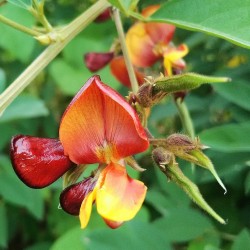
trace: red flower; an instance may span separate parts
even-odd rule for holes
[[[13,138],[11,145],[11,155],[13,166],[18,176],[29,186],[40,188],[48,185],[57,179],[72,167],[73,164],[79,165],[83,164],[100,163],[95,176],[81,182],[68,187],[62,194],[60,200],[63,209],[72,214],[76,214],[80,213],[81,224],[83,228],[87,225],[90,215],[93,202],[96,202],[98,212],[109,226],[114,228],[118,226],[124,221],[132,219],[140,208],[145,197],[146,192],[146,188],[142,182],[132,179],[127,175],[125,165],[125,158],[131,155],[145,151],[148,147],[149,143],[145,132],[134,109],[115,91],[100,81],[99,77],[94,76],[83,86],[71,102],[63,115],[59,130],[59,140],[22,136],[17,136]]]
[[[164,67],[167,75],[172,75],[172,68],[179,67],[183,68],[183,63],[185,67],[185,62],[181,58],[187,54],[188,50],[187,46],[183,44],[176,48],[171,42],[175,29],[174,25],[153,22],[147,23],[137,22],[129,29],[126,35],[126,41],[128,48],[130,58],[134,66],[141,67],[150,67],[159,60],[162,59],[164,60]],[[160,5],[153,5],[143,10],[142,13],[145,17],[152,15],[158,8],[159,10]]]
[[[84,55],[84,61],[86,65],[86,66],[91,72],[95,72],[101,69],[107,65],[113,58],[114,57],[114,53],[112,52],[99,53],[95,52],[91,52]]]
[[[111,72],[116,79],[125,86],[129,88],[131,88],[131,85],[128,73],[123,56],[118,56],[114,58],[113,59],[110,64],[110,68]],[[134,67],[135,74],[139,85],[141,85],[145,82],[144,78],[146,77],[144,74]]]

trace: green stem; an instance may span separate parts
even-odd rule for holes
[[[38,36],[42,34],[42,33],[39,32],[24,26],[9,19],[1,15],[0,16],[0,22],[1,22],[12,27],[13,28],[14,28],[29,35],[34,36]]]
[[[53,28],[49,22],[44,14],[44,6],[45,0],[38,2],[37,0],[33,0],[34,7],[29,8],[29,10],[37,20],[38,21],[41,23],[46,30],[47,32],[51,32],[53,29]]]
[[[56,43],[52,44],[45,49],[30,65],[6,90],[0,95],[0,113],[1,115],[8,106],[35,78],[62,50],[69,42],[89,24],[101,13],[111,5],[105,0],[99,0],[81,15],[74,20],[59,32],[59,35],[61,35],[61,41],[57,41]]]
[[[188,109],[184,101],[180,98],[178,98],[175,102],[176,106],[178,110],[181,121],[184,129],[187,134],[193,139],[195,138],[195,132],[192,120]]]
[[[117,31],[121,45],[122,50],[124,58],[128,73],[131,84],[132,89],[133,93],[137,93],[139,86],[138,88],[138,83],[136,78],[133,66],[129,57],[127,46],[126,44],[124,32],[122,24],[119,10],[115,8],[113,11],[114,19],[117,30]]]

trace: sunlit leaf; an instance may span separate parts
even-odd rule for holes
[[[31,1],[33,0],[7,0],[7,2],[22,8],[26,9],[31,5]]]
[[[5,34],[0,36],[0,47],[8,51],[11,56],[17,59],[22,62],[28,62],[30,59],[33,50],[36,43],[35,39],[34,39],[26,34],[21,32],[6,25],[2,24],[0,26],[0,34]],[[0,14],[16,22],[28,27],[32,27],[35,23],[34,19],[29,12],[23,10],[23,9],[10,5],[0,7]]]
[[[3,114],[0,119],[0,123],[7,122],[14,120],[21,119],[39,117],[48,115],[49,112],[43,101],[39,99],[32,96],[24,95],[16,98],[10,105]]]
[[[173,24],[178,27],[190,30],[202,32],[225,39],[240,46],[250,48],[250,33],[249,28],[250,20],[249,16],[250,6],[250,0],[243,0],[240,2],[233,0],[219,0],[215,1],[205,0],[176,0],[174,1],[169,1],[162,6],[152,17],[151,20],[165,22]]]

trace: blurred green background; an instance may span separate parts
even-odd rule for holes
[[[86,52],[95,51],[99,52],[108,51],[112,42],[117,37],[114,23],[110,20],[104,23],[92,24],[72,41],[63,51],[8,108],[0,119],[0,249],[27,250],[102,249],[131,249],[163,249],[214,250],[219,249],[246,250],[250,249],[250,85],[250,71],[249,50],[238,47],[220,39],[199,33],[177,29],[174,39],[176,44],[186,43],[191,51],[185,58],[187,65],[187,71],[210,75],[228,76],[234,80],[230,83],[204,86],[188,94],[185,100],[191,114],[197,134],[203,143],[212,147],[205,152],[211,158],[228,191],[226,195],[208,171],[198,168],[193,174],[189,163],[179,162],[182,169],[199,187],[207,202],[227,221],[227,225],[221,225],[202,211],[175,185],[167,180],[159,170],[154,167],[149,154],[145,153],[137,157],[140,165],[147,169],[140,177],[148,187],[148,193],[143,207],[135,219],[114,230],[108,228],[94,210],[87,230],[81,230],[78,218],[69,215],[58,208],[59,200],[62,184],[61,180],[42,190],[33,190],[25,186],[15,175],[9,160],[9,145],[12,135],[23,134],[44,137],[58,138],[58,129],[61,115],[73,96],[92,74],[84,67],[83,56]],[[0,23],[0,93],[34,60],[44,48],[32,38]],[[149,127],[154,136],[166,136],[175,132],[183,132],[177,109],[170,97],[152,109],[149,121]],[[63,25],[67,23],[91,5],[91,1],[46,0],[46,14],[52,25]],[[28,26],[36,25],[33,17],[24,9],[11,4],[4,4],[0,9],[1,14]],[[123,94],[127,94],[128,89],[120,85],[112,76],[108,66],[98,73],[103,81]],[[142,1],[142,7],[156,1]],[[129,27],[131,20],[125,19],[125,28]],[[130,171],[132,176],[139,177],[137,173]]]

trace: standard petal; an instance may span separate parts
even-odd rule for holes
[[[95,199],[95,192],[96,194],[95,188],[93,191],[88,193],[88,194],[83,201],[80,208],[80,213],[79,215],[81,226],[82,229],[86,227],[89,221],[92,210],[92,205]]]
[[[126,35],[126,43],[127,45],[130,58],[133,64],[134,65],[138,67],[149,67],[153,65],[159,58],[160,60],[161,55],[155,51],[155,43],[151,38],[147,32],[145,24],[141,22],[137,22],[139,23],[134,24],[128,31]]]
[[[153,42],[157,45],[166,45],[172,40],[175,30],[175,26],[168,24],[159,23],[151,22],[153,23],[149,23],[145,24],[145,29],[147,33],[150,37]]]
[[[60,196],[60,204],[63,210],[68,213],[74,215],[79,215],[81,205],[84,199],[88,194],[90,192],[94,189],[95,183],[96,182],[92,180],[94,179],[90,177],[78,183],[71,185],[64,189]]]
[[[62,144],[65,150],[65,154],[74,162],[78,164],[99,163],[97,162],[108,163],[111,161],[116,161],[130,155],[145,151],[148,148],[149,144],[145,131],[140,122],[138,116],[132,107],[115,91],[101,82],[98,76],[93,76],[78,93],[69,105],[62,118],[59,133]]]
[[[158,44],[157,43],[162,45],[165,44],[165,45],[169,43],[171,41],[175,31],[175,26],[168,24],[152,22],[150,22],[145,24],[145,29],[147,33],[150,37],[152,41],[156,44]],[[160,5],[150,5],[142,10],[142,14],[144,17],[148,17],[154,14],[160,7]]]
[[[128,73],[123,56],[113,58],[110,64],[111,73],[114,75],[117,80],[127,87],[131,88],[131,85]],[[139,71],[135,68],[134,67],[135,74],[139,85],[142,85],[144,82],[145,75]]]
[[[114,164],[112,163],[105,168],[102,173],[102,178],[99,178],[97,186],[96,201],[98,213],[104,218],[108,220],[120,222],[129,220],[133,218],[137,213],[141,207],[143,202],[145,198],[147,188],[142,182],[133,179],[128,176],[126,172],[126,168],[118,164]]]
[[[68,157],[64,155],[64,150],[60,141],[56,139],[41,138],[19,135],[12,138],[11,145],[11,158],[13,167],[15,171],[18,176],[24,183],[30,187],[35,188],[42,188],[47,186],[52,183],[60,177],[67,171],[68,171],[73,164]]]

